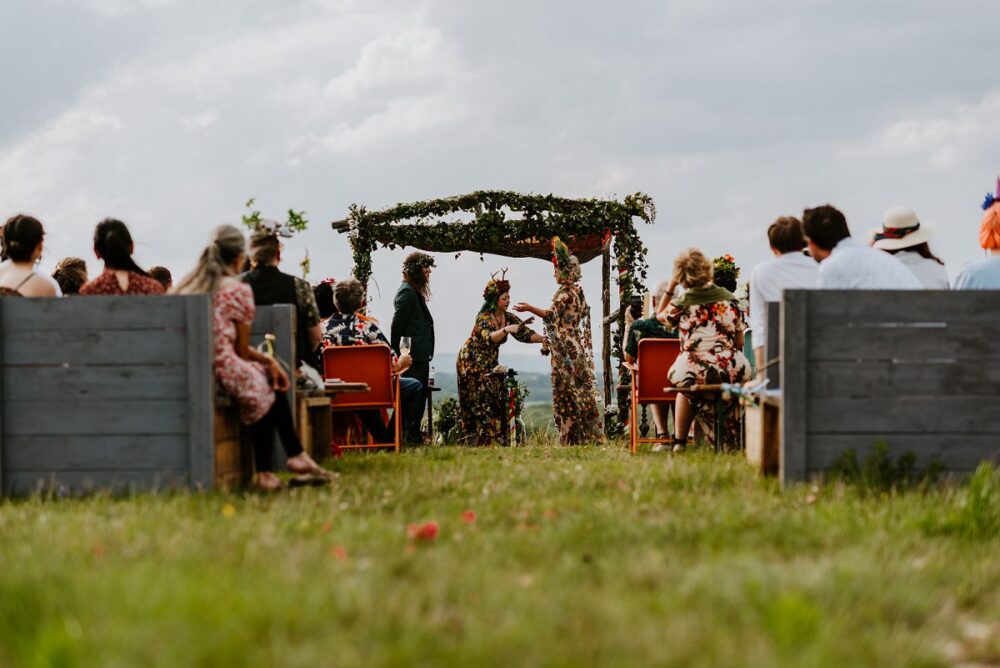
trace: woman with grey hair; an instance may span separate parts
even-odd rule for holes
[[[279,436],[288,456],[287,468],[294,473],[326,474],[324,470],[304,451],[295,431],[291,411],[286,394],[290,379],[275,359],[259,352],[249,345],[250,329],[255,313],[253,294],[249,286],[239,281],[237,276],[245,258],[246,241],[242,232],[234,226],[224,225],[216,228],[211,241],[201,254],[197,266],[176,287],[174,294],[211,294],[213,301],[213,328],[215,339],[214,379],[224,391],[235,399],[239,407],[241,421],[248,426],[255,451],[256,485],[265,490],[276,490],[282,484],[272,470],[272,451],[275,432]]]

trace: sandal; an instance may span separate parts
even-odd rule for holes
[[[678,438],[676,437],[672,439],[673,448],[672,446],[672,452],[675,454],[679,454],[684,452],[686,448],[686,438]]]
[[[329,472],[318,464],[306,453],[302,452],[294,457],[290,458],[286,461],[286,465],[291,473],[298,474],[303,474],[329,477]]]
[[[264,471],[266,472],[259,472],[254,479],[254,487],[261,491],[268,492],[275,492],[281,489],[282,484],[280,479],[272,472]]]

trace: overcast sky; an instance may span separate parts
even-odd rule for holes
[[[764,230],[775,217],[828,201],[843,209],[856,236],[879,224],[886,207],[908,204],[939,230],[930,247],[947,262],[951,275],[980,254],[976,241],[980,202],[1000,171],[1000,63],[995,0],[916,2],[912,0],[688,0],[637,2],[254,0],[199,2],[192,0],[6,0],[0,10],[3,103],[0,120],[0,212],[32,212],[47,225],[45,270],[65,255],[84,255],[96,273],[90,240],[95,222],[110,214],[130,224],[141,265],[164,264],[180,275],[190,268],[214,225],[238,222],[245,200],[255,196],[264,214],[277,217],[290,207],[306,210],[311,229],[286,244],[285,270],[294,272],[307,247],[312,258],[312,279],[350,274],[348,239],[328,228],[356,201],[374,209],[402,202],[495,188],[585,197],[647,192],[660,212],[656,225],[642,227],[653,278],[666,277],[677,252],[696,245],[712,256],[731,251],[745,272],[768,255]],[[470,255],[441,257],[432,284],[439,351],[456,351],[469,333],[485,279],[500,266],[509,266],[514,299],[546,304],[555,288],[545,262]],[[403,251],[379,251],[375,257],[374,312],[388,324]],[[589,302],[599,311],[599,261],[584,267]]]

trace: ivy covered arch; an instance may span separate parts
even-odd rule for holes
[[[513,257],[533,257],[550,261],[552,237],[560,236],[583,263],[602,256],[604,286],[602,298],[604,397],[606,405],[611,399],[611,345],[610,274],[614,266],[620,304],[627,304],[632,294],[641,294],[647,274],[646,253],[634,221],[654,222],[656,213],[652,197],[638,192],[623,199],[573,199],[547,195],[524,194],[510,191],[487,190],[451,197],[402,204],[372,212],[361,205],[351,205],[347,219],[331,223],[334,229],[349,234],[354,263],[354,277],[366,285],[372,271],[371,256],[377,247],[412,247],[431,252],[478,252]],[[619,309],[617,320],[620,332],[623,324],[624,309]]]

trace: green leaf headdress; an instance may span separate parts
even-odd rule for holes
[[[552,260],[557,272],[557,279],[560,283],[571,282],[576,282],[580,280],[582,276],[579,261],[571,252],[564,242],[558,236],[553,238],[552,242],[553,248],[553,256]]]

